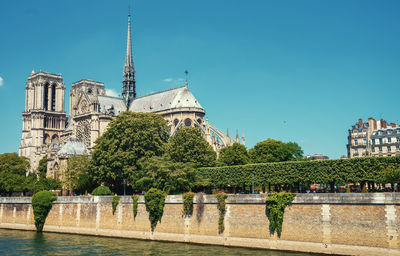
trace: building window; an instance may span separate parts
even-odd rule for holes
[[[366,145],[367,143],[367,139],[365,137],[363,140],[363,144]]]
[[[379,152],[382,152],[382,148],[383,147],[379,146]]]
[[[185,120],[185,125],[186,127],[190,127],[192,123],[191,121],[192,120],[188,118],[186,119]]]
[[[358,144],[358,140],[356,140],[358,139],[354,140],[354,145],[357,146]]]
[[[382,131],[378,131],[378,135],[382,135]]]
[[[355,154],[358,154],[358,148],[355,148],[354,151]]]
[[[391,137],[388,137],[388,143],[392,142],[391,141]]]
[[[392,134],[392,130],[387,130],[387,134]]]
[[[375,145],[375,139],[372,139],[372,144]]]
[[[399,150],[400,150],[400,145],[396,145],[396,149]]]
[[[400,142],[400,137],[395,138],[397,139],[397,142]]]
[[[391,150],[391,146],[387,146],[387,151],[390,152]]]
[[[383,142],[382,138],[379,138],[379,144],[383,144]]]
[[[372,152],[375,152],[375,147],[370,148],[372,149]]]

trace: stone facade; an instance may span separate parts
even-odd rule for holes
[[[69,111],[68,118],[64,109],[65,89],[62,76],[43,72],[33,73],[28,78],[26,86],[26,95],[25,110],[23,114],[23,127],[19,155],[29,157],[31,166],[30,173],[37,169],[40,159],[47,155],[49,164],[47,175],[58,179],[65,169],[68,156],[84,153],[90,153],[97,138],[105,132],[110,121],[123,111],[144,112],[156,113],[162,115],[167,121],[171,136],[182,127],[196,127],[201,131],[204,137],[217,152],[224,147],[232,145],[235,141],[227,135],[210,124],[208,120],[204,120],[205,110],[189,90],[187,79],[185,85],[167,90],[139,97],[136,97],[135,71],[133,65],[130,24],[130,16],[128,17],[128,26],[127,49],[123,73],[122,98],[106,96],[104,83],[88,80],[81,80],[72,84],[72,88],[70,92]],[[239,142],[239,135],[237,134],[236,142]],[[244,135],[240,143],[244,144]]]
[[[162,220],[152,233],[143,197],[139,197],[138,214],[134,219],[131,196],[122,196],[113,216],[112,211],[112,197],[58,197],[47,218],[43,231],[118,237],[165,241],[184,242],[292,251],[347,255],[400,255],[399,225],[400,221],[400,195],[396,193],[342,194],[328,194],[298,194],[292,205],[285,209],[281,238],[268,230],[269,221],[266,214],[265,195],[231,195],[226,200],[227,209],[224,220],[225,230],[222,234],[218,234],[218,218],[217,201],[214,195],[204,196],[204,209],[201,218],[197,219],[197,196],[194,200],[194,211],[191,217],[182,217],[183,202],[181,196],[167,196]],[[34,230],[33,213],[29,198],[0,198],[0,228],[21,229]]]
[[[391,156],[400,155],[400,128],[397,124],[393,123],[388,124],[384,119],[376,120],[370,117],[366,123],[361,119],[347,132],[349,132],[347,148],[349,158],[368,156]]]
[[[41,72],[35,74],[33,70],[25,86],[26,96],[25,105],[25,109],[22,115],[22,137],[19,150],[19,155],[28,157],[32,166],[37,166],[41,158],[48,153],[58,149],[61,142],[61,138],[66,124],[66,113],[64,109],[64,101],[65,87],[61,75],[57,75]]]

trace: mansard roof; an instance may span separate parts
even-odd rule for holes
[[[200,104],[186,86],[182,86],[167,90],[154,93],[134,99],[130,105],[128,110],[135,112],[159,112],[166,111],[171,109],[184,108],[195,108],[200,109],[204,111],[203,107]]]
[[[120,98],[102,95],[99,95],[98,98],[99,105],[100,107],[99,112],[106,113],[111,109],[113,109],[113,113],[116,115],[124,111],[126,111],[126,106],[124,101]]]

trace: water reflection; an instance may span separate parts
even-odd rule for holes
[[[259,255],[270,256],[305,256],[311,254],[281,252],[275,251],[258,250],[238,248],[231,248],[219,246],[214,246],[196,245],[180,243],[170,243],[129,239],[99,237],[91,236],[75,235],[51,233],[38,233],[30,231],[21,231],[0,229],[0,255],[102,255],[187,255],[191,256],[204,255],[250,255],[255,256]]]

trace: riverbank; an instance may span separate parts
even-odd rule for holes
[[[142,239],[151,240],[181,242],[241,247],[317,253],[355,255],[400,255],[399,227],[400,219],[400,195],[396,193],[380,193],[360,194],[351,193],[347,194],[297,194],[292,206],[286,208],[285,212],[281,237],[268,231],[269,222],[265,209],[265,197],[261,195],[239,195],[229,196],[226,200],[227,209],[224,220],[225,230],[222,234],[218,234],[218,219],[217,200],[213,195],[204,196],[204,205],[200,207],[196,197],[194,201],[194,211],[192,217],[182,218],[183,201],[181,196],[167,196],[162,219],[152,234],[143,197],[139,197],[138,213],[135,219],[133,215],[133,204],[130,196],[122,197],[113,216],[112,211],[112,197],[58,197],[47,218],[44,231]],[[0,198],[0,228],[34,230],[32,209],[29,198]],[[203,208],[202,214],[198,214],[200,208]]]

